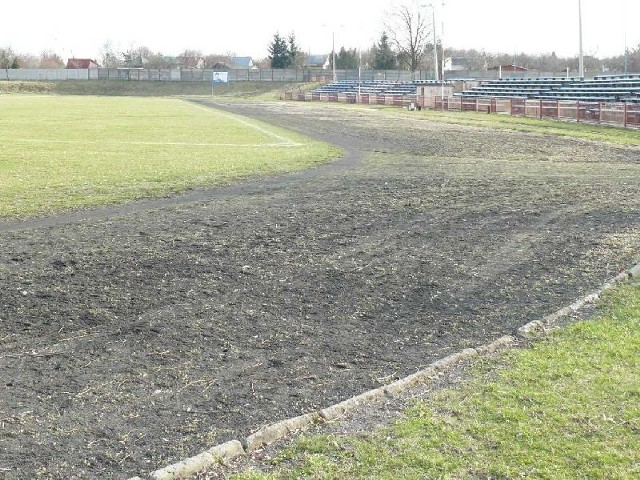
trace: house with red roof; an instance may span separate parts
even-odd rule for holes
[[[66,69],[82,69],[99,68],[97,61],[91,59],[73,58],[69,58],[67,62]]]

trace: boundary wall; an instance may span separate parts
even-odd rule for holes
[[[0,81],[42,81],[87,80],[193,81],[212,81],[214,69],[159,69],[137,68],[93,68],[91,69],[0,69]],[[229,81],[329,82],[333,81],[333,71],[320,68],[305,68],[301,69],[227,69]],[[400,81],[433,80],[433,70],[422,70],[414,72],[399,70],[337,69],[336,74],[337,80],[366,81],[380,80],[385,81]],[[495,71],[456,71],[446,73],[446,81],[471,79],[482,80],[496,80],[500,75]],[[505,78],[563,77],[567,72],[531,72],[502,75]]]
[[[332,70],[316,69],[238,69],[224,70],[202,69],[162,69],[130,68],[93,68],[91,69],[0,69],[0,81],[54,81],[77,80],[154,81],[212,82],[214,71],[228,71],[228,81],[306,82],[333,82],[333,74]],[[428,71],[411,72],[402,70],[340,70],[336,71],[337,80],[388,81],[409,81],[430,79]]]

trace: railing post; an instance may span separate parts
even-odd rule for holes
[[[604,103],[603,102],[599,102],[598,105],[599,109],[598,114],[599,112],[598,123],[599,124],[603,123],[602,122],[602,108]]]
[[[580,100],[576,101],[576,120],[579,124],[580,121]]]
[[[627,103],[625,100],[624,105],[624,118],[623,122],[625,129],[627,126]]]
[[[539,101],[539,118],[541,119],[543,118],[543,114],[542,110],[543,106],[543,102],[541,98]]]

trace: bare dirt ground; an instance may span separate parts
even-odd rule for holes
[[[0,222],[0,474],[9,479],[42,478],[125,478],[156,469],[230,439],[241,438],[268,423],[323,407],[410,373],[452,351],[488,341],[557,309],[640,259],[640,150],[592,142],[430,123],[417,114],[403,118],[385,111],[284,103],[231,103],[220,106],[346,147],[345,159],[303,174],[187,193],[183,196],[22,222]]]

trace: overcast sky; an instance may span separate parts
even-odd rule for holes
[[[444,9],[441,0],[406,0],[402,2],[386,0],[319,0],[315,2],[287,0],[230,0],[216,1],[182,0],[178,1],[108,0],[98,2],[71,0],[5,0],[2,6],[2,22],[0,28],[0,47],[11,47],[15,52],[38,54],[45,50],[52,50],[63,57],[100,58],[103,45],[108,41],[116,52],[142,46],[167,55],[177,55],[186,49],[199,50],[206,54],[232,52],[239,56],[251,56],[258,60],[267,56],[267,48],[276,30],[285,35],[294,32],[303,51],[314,54],[329,53],[334,32],[336,47],[367,48],[379,39],[386,18],[398,2],[417,7],[432,2],[436,4],[436,25],[439,38],[444,23],[444,45],[459,48],[472,48],[497,53],[549,53],[554,51],[560,56],[576,56],[578,51],[578,0],[445,0]],[[598,56],[622,55],[625,44],[633,49],[640,44],[640,28],[636,27],[640,14],[640,0],[582,0],[584,53]],[[422,6],[430,19],[432,10]]]

